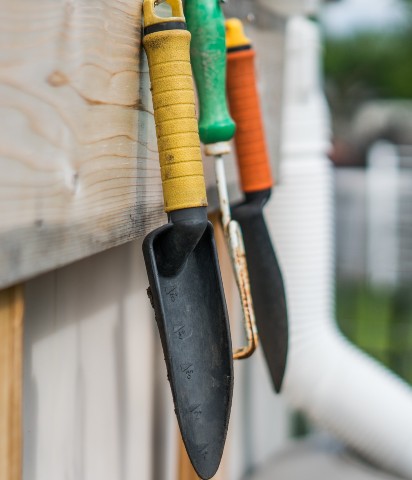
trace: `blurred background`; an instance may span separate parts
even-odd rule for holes
[[[240,17],[256,51],[256,67],[264,124],[275,184],[265,214],[286,284],[290,330],[288,363],[281,395],[275,395],[261,349],[247,361],[235,362],[235,390],[226,448],[216,480],[379,480],[412,479],[412,110],[412,0],[231,0],[223,6],[226,16]],[[0,9],[0,136],[0,278],[1,288],[17,289],[20,305],[18,314],[24,333],[22,351],[17,351],[17,375],[12,374],[23,409],[23,440],[15,438],[15,429],[5,422],[18,454],[11,460],[26,480],[196,480],[179,436],[162,350],[152,308],[147,297],[148,280],[142,254],[143,236],[167,221],[164,211],[146,57],[136,35],[141,19],[141,0],[38,0],[34,6],[27,0],[15,0]],[[217,221],[216,181],[210,159],[203,159],[211,218],[215,221],[217,244],[234,345],[244,341],[239,300],[223,237]],[[241,199],[236,161],[230,156],[225,159],[230,199]],[[19,365],[24,361],[22,397]],[[9,401],[8,383],[2,397]]]
[[[333,146],[330,156],[335,166],[336,250],[336,310],[338,323],[344,333],[359,346],[411,383],[412,379],[412,250],[411,240],[412,224],[412,4],[409,0],[343,0],[326,3],[321,9],[319,18],[322,28],[324,43],[323,62],[326,93],[332,117],[333,133]]]

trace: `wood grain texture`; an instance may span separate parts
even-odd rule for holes
[[[178,471],[177,480],[199,480],[198,476],[193,468],[187,453],[182,439],[179,432],[179,451],[178,453],[179,457],[178,462]]]
[[[0,478],[6,480],[21,480],[22,455],[22,354],[23,304],[22,287],[12,287],[5,290],[0,291]]]
[[[34,2],[28,0],[0,1],[0,193],[0,286],[4,286],[146,234],[164,221],[159,169],[147,65],[141,44],[141,0],[41,0]]]
[[[144,235],[164,222],[162,193],[147,63],[141,44],[141,0],[0,0],[0,287],[4,287]],[[260,54],[257,63],[264,105],[263,111],[272,163],[278,164],[281,82],[283,68],[281,39],[283,30],[274,24],[272,30],[258,21],[247,30]],[[217,204],[213,160],[209,157],[204,160],[209,205],[216,208]],[[229,188],[233,199],[240,199],[235,162],[232,155],[226,159]],[[227,6],[228,14],[234,14],[229,8],[241,8],[242,12],[254,11],[259,21],[259,8],[249,0],[242,0],[236,7]]]

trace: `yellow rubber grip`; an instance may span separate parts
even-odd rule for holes
[[[172,29],[152,32],[144,36],[143,43],[148,59],[158,146],[163,186],[164,203],[166,212],[187,208],[207,206],[207,202],[197,120],[195,108],[195,100],[190,61],[190,33],[186,30]],[[153,0],[144,0],[145,26],[170,20],[153,15]],[[177,0],[170,0],[174,16]],[[173,16],[173,21],[184,21],[184,17]],[[146,23],[146,15],[150,23]]]

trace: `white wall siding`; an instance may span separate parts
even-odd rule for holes
[[[26,285],[24,401],[24,480],[115,480],[150,479],[152,466],[153,379],[156,374],[153,364],[154,334],[155,327],[150,304],[146,296],[146,274],[142,259],[140,242],[133,242],[39,277]]]

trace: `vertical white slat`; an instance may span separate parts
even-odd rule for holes
[[[368,153],[367,184],[367,209],[368,243],[367,255],[368,261],[368,272],[370,280],[374,285],[395,286],[398,280],[399,234],[399,181],[400,177],[399,162],[399,157],[396,146],[386,141],[377,141],[370,149]]]
[[[153,368],[153,337],[155,328],[151,307],[146,295],[147,280],[141,252],[141,242],[133,242],[39,277],[27,283],[26,294],[25,370],[24,427],[24,480],[62,479],[67,480],[114,480],[150,479],[152,470],[152,428],[153,380],[156,373]]]

